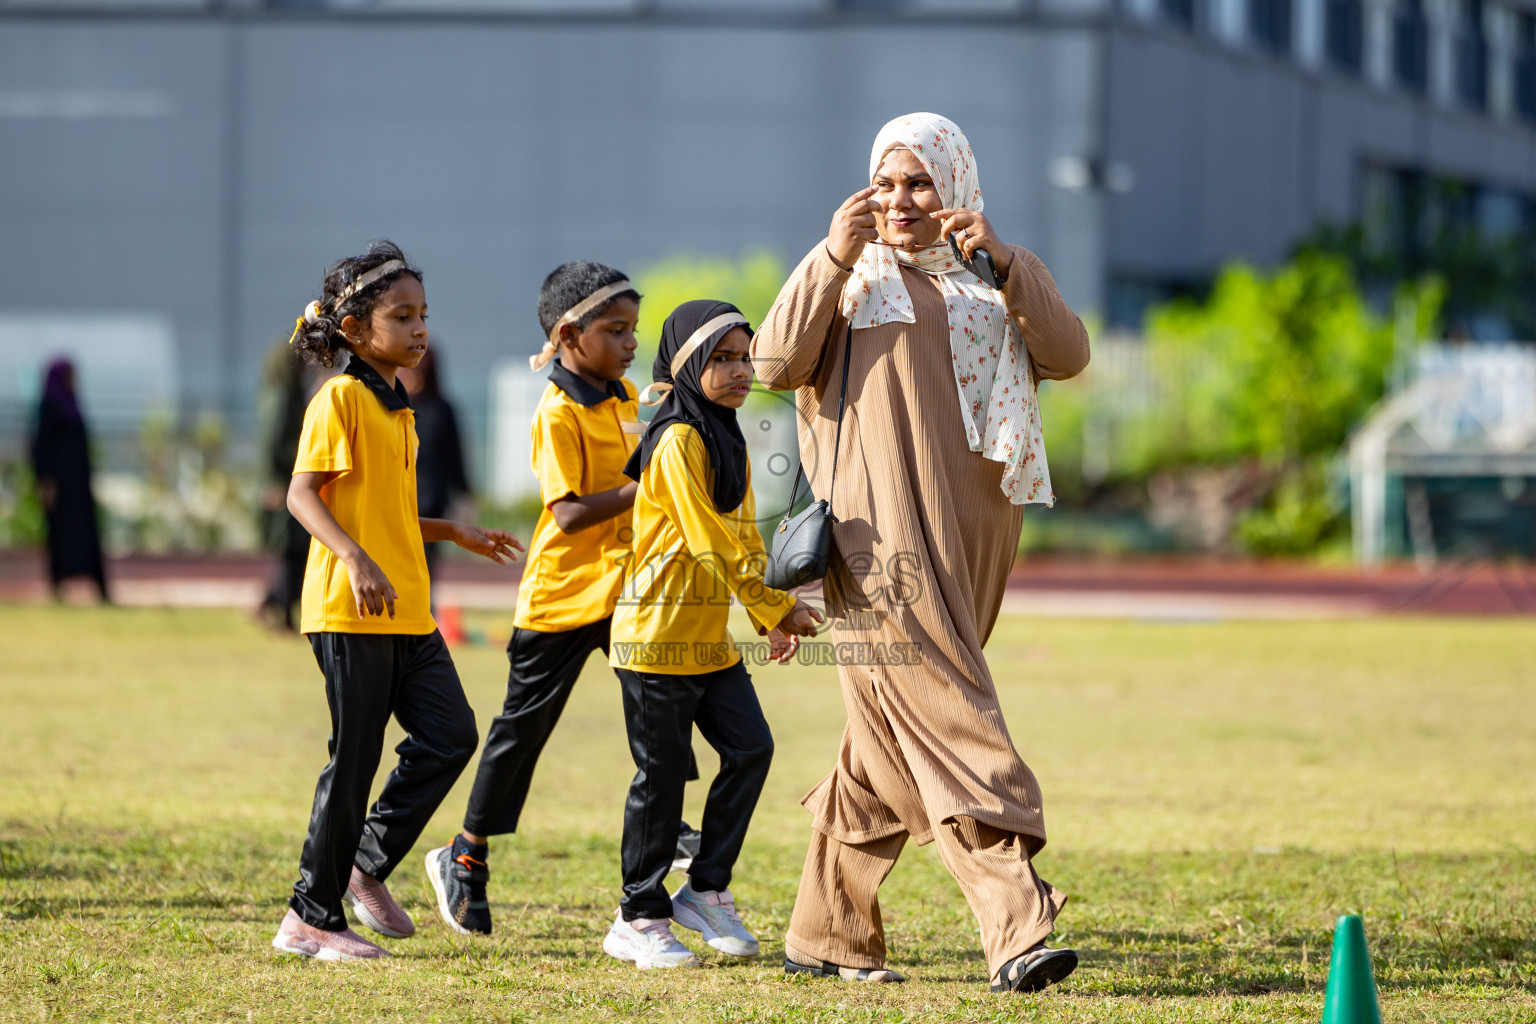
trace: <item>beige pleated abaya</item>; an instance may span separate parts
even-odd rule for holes
[[[916,323],[885,323],[853,332],[845,414],[832,499],[837,553],[825,584],[829,614],[838,619],[831,640],[869,642],[868,652],[915,651],[916,657],[863,658],[886,664],[844,664],[838,670],[849,717],[835,768],[805,799],[814,830],[787,943],[800,952],[849,967],[883,967],[885,951],[876,892],[909,834],[920,844],[934,840],[978,918],[992,972],[1046,936],[1065,897],[1037,878],[1028,859],[1046,843],[1040,785],[1013,745],[982,650],[997,617],[1020,534],[1022,512],[1000,490],[1004,466],[970,450],[962,421],[943,298],[933,277],[903,266]],[[847,275],[819,245],[795,268],[754,339],[752,353],[758,377],[772,389],[797,389],[802,457],[816,497],[828,497],[846,324],[839,307]],[[1040,379],[1075,376],[1088,362],[1088,336],[1037,257],[1018,247],[1003,293]]]

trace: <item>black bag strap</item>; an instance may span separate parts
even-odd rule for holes
[[[851,354],[852,325],[850,320],[847,328],[845,345],[844,364],[842,371],[836,432],[835,437],[831,479],[828,491],[828,502],[830,510],[830,501],[835,483],[836,468],[840,443],[841,428],[846,400],[847,385]],[[786,509],[785,519],[791,515],[800,483],[804,476],[803,458],[799,464]]]

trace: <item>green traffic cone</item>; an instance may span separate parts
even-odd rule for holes
[[[1346,915],[1338,918],[1331,957],[1322,1024],[1381,1024],[1379,1004],[1361,918],[1357,915]]]

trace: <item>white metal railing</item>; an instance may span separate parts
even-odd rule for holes
[[[1408,385],[1386,399],[1356,433],[1348,448],[1352,491],[1352,535],[1356,560],[1367,565],[1379,565],[1385,554],[1388,476],[1536,476],[1536,346],[1512,343],[1468,345],[1426,344],[1417,356],[1416,374]]]

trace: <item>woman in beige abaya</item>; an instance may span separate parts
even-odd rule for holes
[[[786,970],[870,981],[902,981],[888,965],[877,892],[907,840],[934,842],[977,917],[994,992],[1034,990],[1067,977],[1078,963],[1075,952],[1044,945],[1066,896],[1038,877],[1030,860],[1046,843],[1040,787],[1013,745],[982,650],[996,619],[1017,546],[1025,503],[1052,503],[1036,396],[1036,380],[1070,378],[1088,364],[1088,336],[1038,257],[1001,242],[983,213],[975,159],[960,128],[938,114],[918,113],[895,119],[880,130],[871,153],[871,183],[837,209],[828,237],[805,257],[786,283],[753,342],[754,369],[769,388],[794,389],[802,418],[801,455],[815,492],[833,503],[836,553],[824,586],[828,607],[852,656],[838,668],[848,719],[835,768],[803,801],[813,815],[813,831],[786,944]],[[998,288],[987,286],[955,259],[946,239],[952,232],[968,259],[984,248],[996,263]],[[852,325],[847,395],[834,488],[828,495],[846,335]]]

